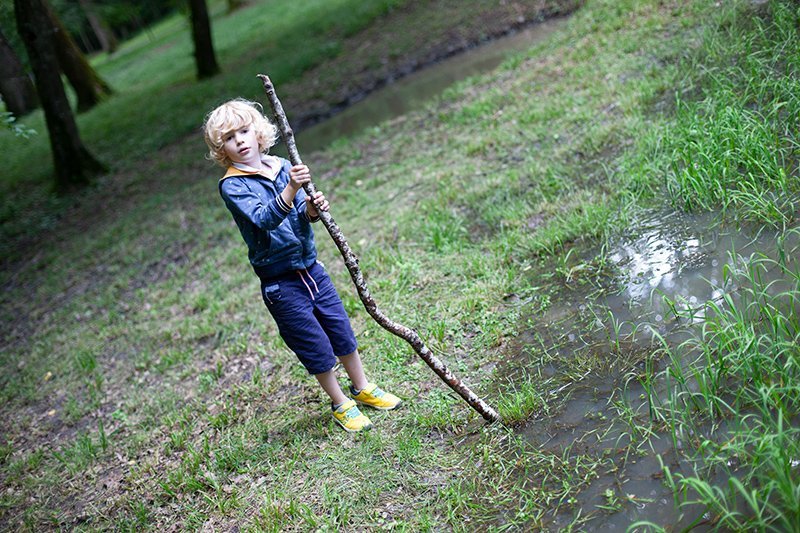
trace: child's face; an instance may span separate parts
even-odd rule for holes
[[[235,130],[228,132],[223,136],[224,148],[225,153],[232,162],[247,163],[249,162],[260,161],[260,152],[255,130],[251,125],[247,125]]]

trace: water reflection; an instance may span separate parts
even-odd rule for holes
[[[642,321],[646,317],[660,323],[670,311],[664,300],[674,302],[679,309],[695,309],[695,320],[702,319],[703,305],[707,300],[718,300],[725,293],[736,289],[724,275],[724,269],[739,256],[747,257],[757,251],[768,256],[776,256],[777,232],[759,231],[718,223],[711,214],[694,215],[670,211],[646,213],[635,226],[631,236],[624,237],[615,243],[610,258],[620,271],[617,281],[622,288],[620,292],[609,297],[606,303],[614,314],[624,320]]]

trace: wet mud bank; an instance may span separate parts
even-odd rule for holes
[[[295,131],[301,131],[339,114],[373,93],[424,69],[436,67],[439,63],[497,40],[534,27],[546,21],[555,21],[568,17],[583,5],[583,0],[541,0],[534,2],[502,2],[477,4],[443,0],[432,6],[419,2],[413,2],[391,13],[365,31],[347,40],[338,56],[308,71],[298,80],[279,89],[285,108],[291,109],[290,121]],[[426,15],[427,9],[449,12],[449,23],[445,26],[433,26]]]
[[[577,493],[550,515],[548,527],[562,529],[580,523],[583,530],[592,531],[624,529],[637,521],[648,521],[666,528],[710,528],[702,505],[676,507],[673,491],[665,482],[665,465],[673,475],[690,475],[698,460],[684,440],[665,430],[652,433],[653,403],[670,395],[665,376],[674,365],[687,367],[697,363],[691,340],[699,335],[698,328],[716,309],[739,304],[748,282],[732,274],[735,268],[755,262],[759,265],[758,282],[773,296],[788,294],[795,281],[776,265],[784,262],[789,270],[800,270],[796,254],[800,244],[797,232],[781,233],[767,228],[727,225],[709,214],[693,215],[661,210],[641,213],[628,234],[611,242],[604,254],[594,250],[579,257],[569,258],[557,268],[563,287],[552,295],[551,304],[542,316],[527,317],[528,327],[519,338],[516,351],[498,371],[502,382],[517,382],[532,377],[542,385],[544,409],[516,427],[515,432],[537,450],[592,465],[590,474],[575,482]],[[701,428],[699,434],[708,434],[724,442],[736,421],[724,419]],[[736,464],[730,463],[727,469],[713,472],[709,481],[725,485],[728,476],[740,476]],[[669,360],[663,348],[681,347],[682,360]],[[699,386],[688,381],[685,387],[694,392]]]

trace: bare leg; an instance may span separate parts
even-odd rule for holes
[[[320,385],[330,398],[334,405],[339,405],[347,401],[348,399],[342,391],[337,380],[333,369],[321,374],[316,374],[315,376]]]
[[[344,367],[347,374],[350,379],[353,386],[358,390],[360,390],[366,387],[368,383],[364,373],[360,356],[357,350],[350,354],[339,357],[339,359]]]

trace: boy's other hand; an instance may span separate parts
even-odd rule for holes
[[[329,211],[329,203],[322,192],[318,191],[314,195],[312,202],[312,197],[306,196],[307,208],[308,214],[313,218],[317,218],[319,215],[319,211]]]
[[[290,168],[290,181],[289,185],[296,191],[300,189],[305,184],[311,182],[311,174],[309,168],[305,165],[296,165]]]

